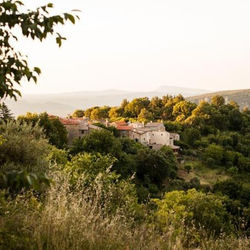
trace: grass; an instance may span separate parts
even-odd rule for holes
[[[55,250],[86,250],[137,250],[141,249],[146,250],[163,249],[170,250],[195,249],[208,250],[212,249],[217,250],[246,250],[250,247],[248,239],[222,235],[217,239],[209,238],[205,236],[201,238],[188,239],[182,234],[176,235],[176,231],[170,224],[167,231],[158,230],[156,226],[150,221],[150,214],[145,213],[144,221],[136,221],[132,218],[126,216],[126,211],[119,209],[112,214],[104,212],[107,200],[101,202],[97,192],[92,192],[87,189],[72,191],[67,181],[58,178],[54,178],[54,184],[49,188],[44,198],[36,197],[31,193],[25,193],[14,198],[6,199],[0,196],[0,249]],[[192,235],[193,232],[191,228],[187,235]],[[187,239],[189,243],[187,247]]]
[[[187,160],[179,166],[178,176],[182,178],[187,182],[191,180],[192,178],[197,177],[202,185],[208,185],[212,186],[213,185],[218,181],[222,181],[227,179],[231,177],[222,169],[217,168],[215,169],[209,168],[203,165],[200,161],[196,160]],[[189,174],[185,169],[184,169],[184,165],[190,165],[192,169],[191,170]]]

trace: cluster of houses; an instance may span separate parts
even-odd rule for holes
[[[160,122],[150,122],[146,124],[138,122],[131,123],[123,122],[116,122],[110,123],[108,121],[104,122],[104,126],[113,126],[119,131],[121,136],[128,137],[140,143],[153,149],[158,149],[165,145],[171,147],[173,151],[178,152],[179,146],[174,145],[174,141],[178,141],[180,139],[179,134],[175,133],[171,133],[165,130],[164,124]],[[70,144],[75,138],[80,138],[88,134],[93,130],[99,130],[103,128],[92,124],[87,118],[77,119],[60,118],[60,120],[66,128],[68,132],[68,140]]]

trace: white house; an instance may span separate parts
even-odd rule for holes
[[[174,151],[178,151],[179,147],[174,145],[174,141],[179,139],[179,135],[175,133],[170,133],[166,131],[164,125],[161,123],[149,123],[142,127],[138,125],[131,130],[129,136],[130,138],[154,149],[158,149],[161,147],[165,145],[171,147]]]

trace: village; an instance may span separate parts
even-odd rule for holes
[[[121,137],[128,137],[133,140],[142,144],[152,149],[159,150],[163,145],[168,146],[173,149],[174,152],[178,152],[179,146],[175,145],[174,141],[180,141],[180,134],[167,132],[164,125],[162,122],[150,122],[146,123],[140,122],[127,122],[123,121],[111,122],[107,121],[97,121],[107,127],[114,127],[118,130]],[[68,143],[71,144],[75,138],[81,138],[88,134],[94,130],[100,130],[104,128],[96,125],[96,122],[92,122],[87,118],[59,118],[61,122],[67,130],[68,134]]]

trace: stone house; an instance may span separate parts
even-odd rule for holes
[[[61,122],[65,127],[68,133],[68,143],[71,144],[75,138],[81,138],[90,133],[91,131],[95,130],[99,130],[103,129],[99,127],[89,123],[87,119],[82,119],[64,118],[59,118]]]
[[[61,122],[65,127],[68,133],[68,142],[70,145],[75,138],[80,138],[84,136],[89,133],[89,128],[88,123],[86,120],[82,119],[73,119],[63,118],[59,118]]]
[[[151,122],[147,124],[142,126],[141,126],[137,124],[134,127],[132,124],[133,128],[130,132],[129,135],[130,138],[143,144],[144,145],[154,149],[158,149],[165,145],[171,147],[174,151],[178,151],[179,147],[175,145],[174,146],[174,141],[179,139],[179,135],[175,133],[170,133],[165,130],[165,127],[163,123],[155,123]]]

